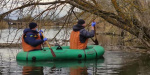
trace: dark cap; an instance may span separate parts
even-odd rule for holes
[[[38,25],[36,23],[32,22],[29,24],[29,28],[32,29],[36,27]]]
[[[82,19],[80,19],[79,21],[78,19],[78,24],[82,25],[83,24],[86,22]]]

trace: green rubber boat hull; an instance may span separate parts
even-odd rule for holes
[[[17,60],[28,61],[42,61],[57,60],[69,60],[80,59],[78,60],[83,59],[95,59],[101,57],[104,53],[104,48],[98,45],[91,45],[86,47],[88,48],[84,50],[74,49],[70,49],[70,47],[68,46],[62,46],[61,45],[62,49],[58,49],[57,50],[58,46],[55,46],[51,47],[54,52],[56,56],[57,57],[53,57],[49,48],[47,47],[45,47],[41,50],[26,52],[22,51],[17,54],[16,58]]]

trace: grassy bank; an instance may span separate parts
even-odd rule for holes
[[[6,47],[12,48],[17,47],[21,47],[21,43],[14,43],[16,44],[12,43],[0,43],[0,47],[3,48],[8,48]]]
[[[7,22],[2,21],[1,23],[0,21],[0,29],[7,29],[9,26]]]

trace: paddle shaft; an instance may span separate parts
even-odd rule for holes
[[[94,25],[95,37],[95,41],[94,41],[97,46],[99,44],[97,39],[96,32],[96,27]],[[93,22],[95,22],[94,20]]]
[[[96,27],[94,25],[95,37],[96,41],[97,40],[96,33]],[[95,22],[94,19],[93,22]]]
[[[96,38],[96,27],[94,25],[95,36],[95,40]]]
[[[54,58],[55,56],[56,58],[56,56],[54,52],[50,46],[48,42],[49,41],[45,41],[47,45],[51,51],[51,52]],[[43,37],[44,39],[45,37],[42,32],[41,33]]]

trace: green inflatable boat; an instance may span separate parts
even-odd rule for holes
[[[91,45],[86,47],[88,48],[84,50],[74,49],[70,49],[70,47],[68,46],[60,46],[62,47],[58,46],[55,46],[51,47],[54,52],[56,56],[57,57],[53,57],[51,52],[49,48],[47,47],[45,47],[41,50],[26,52],[22,51],[17,54],[16,58],[17,60],[28,61],[42,61],[57,60],[72,60],[76,59],[74,60],[79,59],[79,60],[82,59],[95,59],[101,57],[102,57],[102,56],[104,53],[104,48],[98,45]]]

